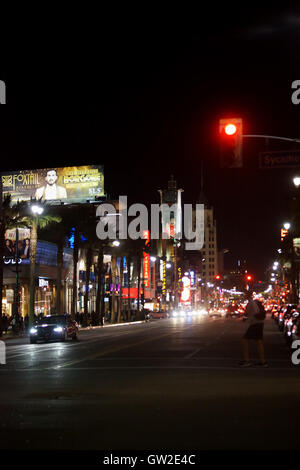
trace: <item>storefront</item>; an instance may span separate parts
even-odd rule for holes
[[[48,242],[38,241],[37,250],[35,304],[35,315],[41,314],[46,315],[54,312],[56,307],[57,286],[57,248],[55,244]],[[4,272],[3,293],[2,314],[11,317],[17,304],[16,299],[16,287],[18,282],[19,290],[19,303],[18,311],[24,318],[29,312],[29,291],[30,269],[30,259],[20,259],[17,267],[14,259],[5,258],[4,263]],[[68,281],[72,276],[72,249],[68,248],[64,248],[63,257],[62,284],[62,302],[63,310],[67,312],[67,308],[72,292],[72,286]]]

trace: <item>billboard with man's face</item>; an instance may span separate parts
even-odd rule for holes
[[[32,198],[49,201],[60,201],[68,203],[83,202],[94,199],[95,197],[104,195],[104,177],[103,166],[88,165],[90,166],[81,166],[61,168],[50,168],[34,170],[21,170],[1,173],[3,190],[3,195],[10,194],[13,202],[28,200]]]

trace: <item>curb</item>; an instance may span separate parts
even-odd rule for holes
[[[144,319],[140,321],[139,321],[120,323],[109,324],[103,325],[95,326],[80,328],[79,331],[84,331],[98,329],[109,327],[123,326],[127,326],[136,324],[145,323]]]
[[[79,328],[79,332],[82,331],[86,331],[100,329],[110,327],[123,326],[127,326],[136,324],[145,323],[145,322],[146,321],[143,320],[139,321],[130,322],[122,323],[118,323],[102,325],[89,327]],[[6,341],[16,339],[22,339],[27,338],[30,336],[27,334],[24,335],[16,336],[4,336],[0,337],[1,342],[2,341]]]
[[[27,335],[21,335],[19,336],[11,336],[5,337],[7,336],[1,336],[0,339],[2,341],[6,341],[16,339],[21,339],[26,338],[29,336]]]

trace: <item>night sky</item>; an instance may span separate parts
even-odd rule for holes
[[[297,170],[259,170],[258,165],[258,152],[267,150],[265,140],[244,140],[244,168],[220,170],[218,148],[218,119],[222,117],[243,117],[244,133],[275,135],[300,138],[300,105],[296,106],[291,103],[291,82],[300,78],[300,12],[288,6],[280,11],[268,8],[250,6],[228,11],[225,4],[222,12],[216,4],[210,11],[184,10],[136,12],[125,11],[101,16],[97,30],[91,27],[87,35],[77,32],[62,43],[50,42],[41,52],[33,48],[19,52],[9,61],[2,61],[0,79],[6,80],[8,105],[1,107],[1,169],[35,168],[87,164],[104,164],[106,190],[113,198],[126,193],[132,202],[158,202],[157,189],[165,187],[170,174],[174,174],[179,186],[184,189],[183,202],[195,202],[200,189],[201,160],[204,165],[204,190],[216,212],[219,248],[227,248],[226,268],[234,267],[238,259],[247,259],[249,269],[260,279],[266,268],[274,259],[279,243],[280,225],[290,218],[290,203],[294,193],[291,179]],[[292,145],[269,141],[269,150],[299,148]]]

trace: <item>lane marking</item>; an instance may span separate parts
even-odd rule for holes
[[[52,366],[48,368],[45,368],[45,370],[57,370],[68,367],[68,366],[95,359],[99,357],[119,351],[125,349],[130,349],[134,347],[139,346],[143,344],[158,340],[165,337],[174,335],[174,331],[169,331],[161,335],[144,339],[127,345],[123,345],[115,346],[108,348],[104,351],[99,352],[88,355],[83,358],[78,359],[71,361],[66,362],[58,366]],[[193,328],[193,325],[189,325],[183,330],[186,331],[190,329]],[[182,330],[179,331],[182,332]]]

